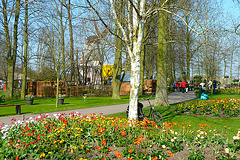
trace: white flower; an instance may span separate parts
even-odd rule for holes
[[[162,145],[162,148],[165,149],[167,147],[164,145]]]
[[[236,140],[240,140],[240,136],[233,136],[233,139]]]
[[[226,148],[225,151],[227,153],[229,153],[229,148]]]
[[[171,142],[174,142],[174,139],[171,139]]]

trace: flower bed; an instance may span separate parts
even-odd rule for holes
[[[240,95],[240,88],[228,88],[226,89],[217,89],[217,92],[221,94],[236,94]]]
[[[207,100],[194,101],[182,103],[179,103],[177,106],[177,111],[181,112],[182,113],[186,112],[190,114],[209,115],[211,115],[215,117],[238,117],[239,115],[240,104],[240,100],[239,98],[235,98],[229,99],[231,98],[227,98],[223,99]]]
[[[200,125],[199,130],[192,129],[190,124],[165,123],[164,127],[160,129],[156,126],[154,122],[146,120],[142,122],[134,121],[130,124],[126,119],[118,118],[110,118],[96,115],[82,116],[72,113],[68,115],[58,114],[51,118],[47,116],[29,119],[25,124],[16,124],[11,126],[0,127],[1,131],[0,150],[0,159],[76,159],[161,159],[179,159],[176,157],[181,157],[182,152],[187,152],[187,158],[192,159],[200,158],[213,159],[239,158],[240,130],[234,138],[234,141],[231,143],[220,133],[215,130],[210,130],[208,125]],[[206,153],[204,148],[211,149],[211,153]]]

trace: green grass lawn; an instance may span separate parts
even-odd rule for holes
[[[35,98],[34,101],[33,105],[25,105],[21,106],[21,113],[23,114],[38,113],[44,113],[56,111],[61,111],[74,109],[85,108],[102,106],[109,105],[119,104],[128,103],[129,101],[129,96],[121,96],[121,99],[117,100],[110,99],[112,98],[110,97],[87,97],[87,100],[85,101],[81,98],[72,97],[70,98],[65,98],[64,103],[63,105],[59,105],[57,109],[56,106],[56,99],[54,98]],[[0,107],[0,117],[5,116],[17,115],[16,114],[15,106],[10,106],[8,107]],[[26,104],[26,100],[13,99],[9,99],[2,103],[0,103],[0,105],[19,104]],[[146,95],[143,95],[145,96],[140,96],[146,98],[150,96]]]
[[[129,96],[122,96],[120,100],[112,100],[111,97],[87,97],[87,100],[85,101],[81,98],[65,98],[64,103],[63,105],[59,105],[58,109],[57,107],[56,109],[56,99],[54,98],[35,98],[34,101],[33,105],[25,105],[21,106],[22,114],[35,113],[43,113],[57,111],[69,110],[73,109],[84,108],[101,106],[108,105],[117,104],[128,103],[129,101]],[[7,116],[14,115],[16,114],[15,107],[16,106],[13,106],[9,107],[0,107],[0,116]],[[26,104],[26,100],[11,99],[9,100],[5,100],[5,102],[4,103],[0,103],[0,105],[19,104]]]
[[[175,104],[168,107],[162,107],[164,106],[159,107],[155,107],[155,109],[163,115],[165,121],[168,122],[174,122],[179,124],[183,123],[182,122],[186,124],[190,123],[191,127],[194,128],[198,129],[200,128],[200,124],[204,125],[207,124],[212,130],[216,129],[226,134],[228,138],[232,138],[237,132],[240,127],[240,118],[216,118],[200,116],[183,114],[184,113],[178,113],[172,112],[177,109],[177,104]],[[231,98],[235,97],[240,98],[240,95],[214,95],[209,97],[211,98],[209,99],[223,98],[227,97]],[[121,117],[126,118],[126,114],[127,113],[123,112],[121,113],[113,114],[107,116],[116,117]],[[148,114],[150,107],[144,108],[144,113]],[[195,100],[196,101],[200,99]]]

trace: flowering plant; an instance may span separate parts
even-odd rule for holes
[[[218,89],[217,92],[221,94],[236,94],[240,95],[240,88],[228,88],[226,89]]]
[[[66,96],[67,95],[60,94],[59,93],[58,98],[65,98]]]
[[[170,123],[165,122],[160,130],[153,121],[146,120],[142,121],[122,119],[124,118],[99,116],[95,114],[85,115],[77,113],[45,115],[27,119],[25,125],[19,122],[10,127],[6,126],[0,127],[0,137],[2,137],[0,141],[0,159],[79,159],[83,160],[84,158],[91,159],[158,159],[166,160],[171,158],[178,159],[176,152],[181,152],[184,146],[192,146],[187,159],[196,156],[193,151],[197,150],[201,158],[206,146],[215,150],[211,149],[213,157],[205,157],[205,159],[228,159],[226,157],[240,159],[239,152],[238,143],[232,143],[225,137],[223,133],[219,132],[215,129],[211,130],[209,126],[200,124],[200,128],[194,128],[188,123],[183,122],[180,124],[174,122]]]
[[[176,106],[178,107],[177,110],[183,113],[183,112],[187,112],[190,114],[209,115],[211,115],[217,117],[225,116],[230,117],[235,117],[239,116],[240,111],[239,113],[240,105],[239,107],[240,101],[240,99],[239,98],[235,98],[229,99],[231,98],[227,98],[223,99],[208,100],[200,101],[195,101],[183,103],[180,103]]]
[[[83,100],[86,101],[87,97],[88,96],[83,96]]]
[[[32,95],[27,95],[26,94],[25,99],[34,99],[34,96]]]

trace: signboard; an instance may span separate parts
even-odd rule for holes
[[[104,79],[105,78],[114,76],[113,75],[113,65],[103,65],[102,70]]]

